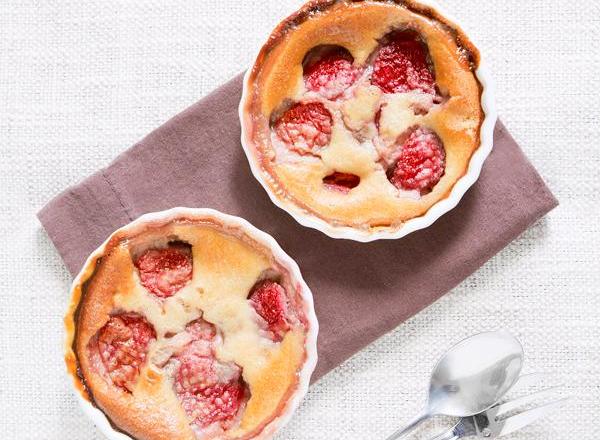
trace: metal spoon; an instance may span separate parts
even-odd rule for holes
[[[483,412],[495,404],[512,387],[519,377],[523,362],[523,348],[517,339],[505,331],[481,333],[466,339],[449,349],[438,362],[431,376],[428,400],[422,412],[404,428],[395,432],[386,440],[395,440],[411,432],[424,421],[436,415],[446,415],[456,417],[467,417]]]

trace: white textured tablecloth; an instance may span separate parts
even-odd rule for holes
[[[257,48],[278,20],[302,4],[297,0],[60,1],[2,0],[0,8],[0,439],[100,439],[104,438],[83,415],[72,396],[62,361],[62,320],[71,278],[34,215],[56,193],[93,172],[168,118],[193,103],[249,64]],[[596,438],[600,404],[600,293],[597,287],[600,281],[600,145],[600,5],[595,0],[507,0],[496,2],[447,0],[440,3],[456,17],[460,17],[490,65],[497,82],[499,114],[559,198],[562,205],[440,301],[360,353],[313,386],[304,404],[278,439],[380,439],[419,410],[432,364],[449,345],[477,331],[508,328],[522,340],[526,353],[526,371],[558,372],[573,400],[554,416],[509,438],[583,440]]]

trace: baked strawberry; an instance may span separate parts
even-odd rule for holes
[[[180,362],[179,367],[175,374],[175,389],[177,393],[181,394],[186,392],[195,393],[207,387],[213,386],[219,382],[219,377],[214,366],[215,360],[212,354],[206,355],[198,355],[192,347],[177,357]]]
[[[174,377],[174,384],[175,390],[184,410],[193,423],[199,427],[204,428],[218,422],[224,430],[228,427],[227,423],[233,419],[242,406],[245,396],[245,389],[241,374],[241,369],[235,364],[221,362],[215,358],[214,351],[207,355],[201,353],[196,345],[203,341],[198,341],[190,343],[183,352],[177,357],[178,365]],[[204,332],[203,336],[208,336]]]
[[[272,332],[274,340],[280,341],[285,333],[289,330],[290,326],[288,320],[288,302],[285,290],[280,284],[270,280],[264,280],[254,287],[249,296],[249,300],[259,316],[263,318],[267,325],[268,329]]]
[[[314,153],[323,147],[327,146],[331,139],[333,120],[332,115],[322,103],[318,102],[309,102],[307,103],[297,103],[287,110],[276,122],[274,126],[275,132],[280,139],[290,147],[300,153]]]
[[[190,246],[183,243],[171,243],[168,247],[157,249],[149,249],[139,256],[135,262],[135,266],[137,267],[142,285],[151,293],[161,298],[166,298],[172,296],[191,280],[192,276],[192,255]]]
[[[408,137],[402,146],[400,156],[392,169],[389,177],[392,184],[400,189],[419,190],[423,193],[432,189],[439,181],[444,174],[445,166],[445,152],[441,141],[437,135],[431,130],[424,128],[417,128]]]
[[[426,46],[413,31],[399,31],[390,35],[380,48],[373,63],[372,83],[376,85],[385,93],[404,93],[416,90],[429,94],[435,94],[435,82],[428,58],[428,51]]]
[[[212,386],[202,388],[198,388],[195,392],[185,392],[179,395],[180,402],[187,416],[191,419],[193,424],[200,428],[206,428],[217,423],[224,430],[229,428],[234,422],[238,413],[244,404],[246,396],[245,387],[241,381],[233,381],[225,384],[218,383]]]
[[[200,428],[205,428],[216,423],[224,430],[230,425],[245,401],[245,388],[241,373],[241,368],[234,363],[222,362],[216,358],[215,345],[217,331],[214,325],[200,318],[186,325],[186,331],[193,339],[174,358],[176,368],[174,372],[174,388],[184,410],[194,425]]]
[[[189,323],[186,327],[186,331],[192,336],[192,340],[196,341],[200,340],[204,340],[209,341],[214,339],[216,335],[216,329],[214,325],[208,322],[201,318],[196,320]]]
[[[347,193],[353,188],[357,187],[360,182],[360,177],[356,175],[348,173],[335,172],[323,178],[323,183],[329,188],[343,193]]]
[[[305,84],[307,89],[311,91],[316,92],[328,99],[333,100],[341,96],[345,90],[349,88],[356,80],[361,71],[353,66],[353,57],[347,50],[338,46],[321,46],[310,52],[303,63]]]
[[[100,330],[98,334],[98,348],[100,357],[112,382],[117,386],[132,391],[140,371],[140,369],[146,358],[149,344],[156,339],[155,329],[142,316],[132,313],[111,316],[109,320]]]

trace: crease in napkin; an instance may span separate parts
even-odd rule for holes
[[[320,232],[300,226],[291,216],[272,204],[264,190],[253,177],[241,146],[238,107],[242,89],[242,76],[239,75],[154,131],[103,169],[57,196],[37,214],[72,275],[79,271],[87,256],[115,230],[143,214],[177,206],[208,207],[242,217],[273,236],[290,256],[296,260],[313,293],[320,326],[318,345],[319,359],[313,382],[358,351],[432,303],[453,288],[534,223],[557,205],[557,201],[501,122],[495,128],[494,149],[484,166],[480,179],[466,194],[457,208],[442,217],[431,226],[399,240],[381,241],[367,244],[331,239]]]

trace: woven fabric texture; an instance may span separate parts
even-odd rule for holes
[[[86,177],[157,126],[245,68],[276,22],[302,4],[297,0],[108,1],[4,0],[0,5],[0,278],[0,437],[7,439],[100,439],[104,438],[84,416],[72,395],[62,362],[62,319],[71,279],[34,213],[62,189]],[[506,327],[522,340],[526,352],[526,371],[555,373],[548,383],[561,383],[573,399],[551,417],[508,438],[582,440],[595,438],[600,387],[600,325],[596,316],[600,309],[600,225],[599,137],[600,5],[592,0],[571,2],[535,0],[493,2],[446,0],[440,4],[461,22],[480,48],[496,79],[500,116],[560,200],[561,205],[444,298],[352,358],[313,386],[296,416],[277,439],[381,439],[420,409],[430,370],[440,354],[454,342],[479,331]]]

